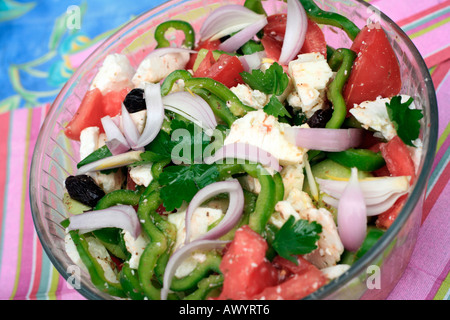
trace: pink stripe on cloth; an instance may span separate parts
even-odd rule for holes
[[[15,295],[15,299],[27,299],[33,285],[31,279],[38,275],[34,275],[36,261],[35,256],[36,252],[34,249],[34,243],[36,232],[33,223],[29,198],[29,192],[28,183],[23,191],[25,194],[25,207],[23,229],[23,239],[21,265],[18,287]],[[26,181],[28,182],[30,177],[30,169],[35,143],[39,133],[41,122],[41,113],[40,109],[31,109],[32,114],[31,125],[28,130],[30,130],[27,160],[27,176]]]
[[[27,132],[23,127],[27,125],[28,109],[20,109],[11,114],[11,127],[9,141],[9,155],[7,159],[9,178],[7,182],[6,198],[4,220],[2,228],[3,233],[2,236],[1,261],[0,276],[0,296],[7,298],[13,293],[15,284],[19,254],[19,245],[20,241],[21,213],[21,209],[22,205],[20,197],[22,191],[24,187],[23,180],[21,175],[23,171],[25,150],[26,146]]]
[[[448,203],[448,199],[450,199],[450,192],[449,183],[435,204],[428,217],[420,229],[416,245],[409,264],[404,274],[388,298],[390,300],[425,300],[435,286],[435,282],[442,282],[442,275],[445,279],[446,274],[450,271],[448,263],[450,259],[450,252],[448,248],[450,241],[450,220],[447,213]]]
[[[414,5],[412,5],[412,1],[403,1],[381,0],[374,0],[369,3],[378,8],[390,18],[395,21],[400,21],[407,18],[426,10],[434,6],[438,5],[447,1],[448,0],[434,0],[418,1],[414,1]]]

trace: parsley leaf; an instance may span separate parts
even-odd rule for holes
[[[240,73],[245,83],[247,83],[252,89],[261,91],[268,94],[282,95],[286,89],[289,83],[289,79],[287,75],[284,71],[281,65],[275,62],[264,72],[258,69],[252,70],[252,73],[244,72]]]
[[[169,166],[164,169],[159,178],[159,182],[162,186],[160,193],[163,204],[167,211],[171,211],[182,206],[183,201],[190,202],[197,192],[204,187],[214,182],[217,182],[219,177],[219,172],[216,165],[198,164],[194,164],[187,166]]]
[[[291,216],[289,218],[275,235],[272,245],[275,250],[280,256],[297,264],[297,259],[292,255],[298,255],[310,253],[317,248],[316,243],[320,237],[319,235],[322,231],[322,226],[316,222],[309,222],[306,220],[302,219],[295,221],[295,217]]]
[[[275,95],[272,95],[268,103],[263,107],[264,112],[275,117],[281,117],[286,116],[290,118],[292,117],[286,109],[285,107],[278,99]]]
[[[205,134],[203,130],[198,126],[191,122],[187,122],[173,119],[171,125],[171,138],[172,146],[171,153],[172,161],[178,164],[182,163],[189,164],[201,161],[205,148],[211,143],[211,138]]]
[[[150,144],[145,147],[145,151],[140,155],[142,161],[136,162],[131,165],[134,166],[152,163],[165,160],[171,160],[171,151],[175,144],[171,140],[170,136],[166,131],[161,130],[155,138]]]
[[[393,123],[398,135],[403,142],[407,145],[415,147],[412,141],[416,140],[419,136],[420,130],[420,124],[419,120],[423,118],[422,111],[417,109],[410,109],[409,107],[414,99],[411,97],[407,102],[403,103],[401,101],[401,96],[396,96],[391,99],[390,103],[386,103],[386,106],[389,117],[392,122]]]

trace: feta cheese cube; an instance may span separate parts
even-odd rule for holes
[[[303,189],[304,176],[303,172],[304,164],[297,164],[293,165],[285,166],[280,173],[283,181],[285,193],[285,199],[288,197],[292,190],[296,189],[300,191]]]
[[[142,88],[146,82],[156,83],[162,80],[172,72],[178,69],[184,69],[186,65],[190,58],[190,54],[187,52],[182,52],[178,53],[169,53],[162,56],[150,56],[144,59],[141,63],[136,71],[135,75],[133,76],[132,81],[135,87]]]
[[[132,168],[129,170],[129,174],[131,178],[137,185],[141,185],[147,187],[153,179],[152,173],[151,172],[152,164],[147,164],[145,165],[137,166]]]
[[[123,237],[127,251],[132,255],[128,261],[130,268],[134,269],[138,268],[141,255],[144,250],[149,242],[149,240],[145,233],[141,233],[136,239],[127,231],[123,231]]]
[[[368,129],[370,128],[378,132],[381,137],[389,141],[390,140],[397,135],[397,133],[393,123],[391,121],[388,114],[386,104],[390,102],[390,98],[377,97],[376,101],[365,101],[359,104],[360,105],[355,104],[353,108],[349,111],[361,124],[363,128]],[[406,95],[401,95],[401,102],[405,103],[410,97]],[[415,109],[415,106],[413,102],[410,106],[411,109]]]
[[[323,107],[325,99],[325,90],[330,80],[333,76],[333,73],[324,56],[319,53],[308,53],[306,54],[300,54],[297,59],[290,62],[288,68],[288,74],[293,80],[295,89],[288,98],[288,102],[294,107],[302,108],[305,113],[309,111],[313,113],[312,109],[316,110]]]
[[[248,112],[244,117],[238,119],[232,124],[230,132],[224,141],[224,145],[235,143],[246,143],[260,148],[270,153],[277,158],[281,166],[298,164],[303,162],[303,157],[307,150],[292,144],[286,137],[284,131],[288,124],[278,122],[276,118],[267,114],[262,110]]]
[[[133,88],[132,79],[135,73],[134,69],[131,65],[128,59],[125,55],[121,54],[109,54],[105,59],[101,68],[100,68],[91,85],[90,90],[97,88],[104,94],[110,91],[119,91],[125,88]]]
[[[95,127],[88,127],[82,130],[80,136],[80,160],[82,160],[92,153],[93,152],[98,148],[99,134],[100,130],[99,127],[93,126]]]
[[[253,107],[257,109],[261,109],[269,102],[269,97],[264,93],[258,90],[253,90],[247,85],[242,84],[238,84],[237,86],[230,88],[230,89],[239,99],[243,103],[249,106]]]

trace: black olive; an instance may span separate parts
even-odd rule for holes
[[[144,97],[144,90],[139,88],[137,88],[130,91],[125,98],[123,102],[125,106],[129,113],[134,113],[146,109],[146,105]]]
[[[324,128],[329,120],[330,120],[332,115],[333,111],[330,107],[325,109],[320,109],[315,112],[307,121],[307,125],[308,124],[310,128]]]
[[[68,192],[69,196],[73,199],[91,207],[95,207],[96,203],[106,194],[96,183],[92,177],[85,175],[78,175],[76,176],[69,176],[65,181],[65,185]]]

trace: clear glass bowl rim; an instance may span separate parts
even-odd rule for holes
[[[398,217],[378,242],[376,246],[372,247],[363,257],[353,264],[349,271],[338,277],[305,298],[306,299],[323,299],[335,292],[358,275],[372,263],[389,245],[400,231],[410,216],[426,188],[434,159],[438,134],[438,112],[437,101],[434,87],[431,82],[427,87],[427,93],[430,104],[430,128],[428,146],[422,169],[416,183]],[[46,118],[43,123],[35,145],[30,172],[36,167],[39,159],[37,152],[40,148],[43,133],[49,125],[49,120],[67,91],[82,72],[85,66],[100,52],[115,42],[120,36],[152,15],[167,7],[171,7],[185,0],[171,0],[141,14],[118,30],[102,43],[77,69],[60,91],[49,110]],[[68,276],[61,262],[54,257],[49,246],[42,237],[40,227],[38,223],[38,210],[35,206],[36,199],[32,188],[34,181],[34,175],[30,175],[30,197],[33,221],[42,246],[48,257],[59,273],[67,280]],[[400,36],[411,52],[419,66],[422,79],[431,79],[429,71],[422,56],[412,41],[398,25],[382,12],[380,12],[381,19],[390,24]],[[83,287],[76,290],[87,299],[97,300],[104,299],[95,292]],[[369,8],[371,4],[361,0],[352,0]]]

